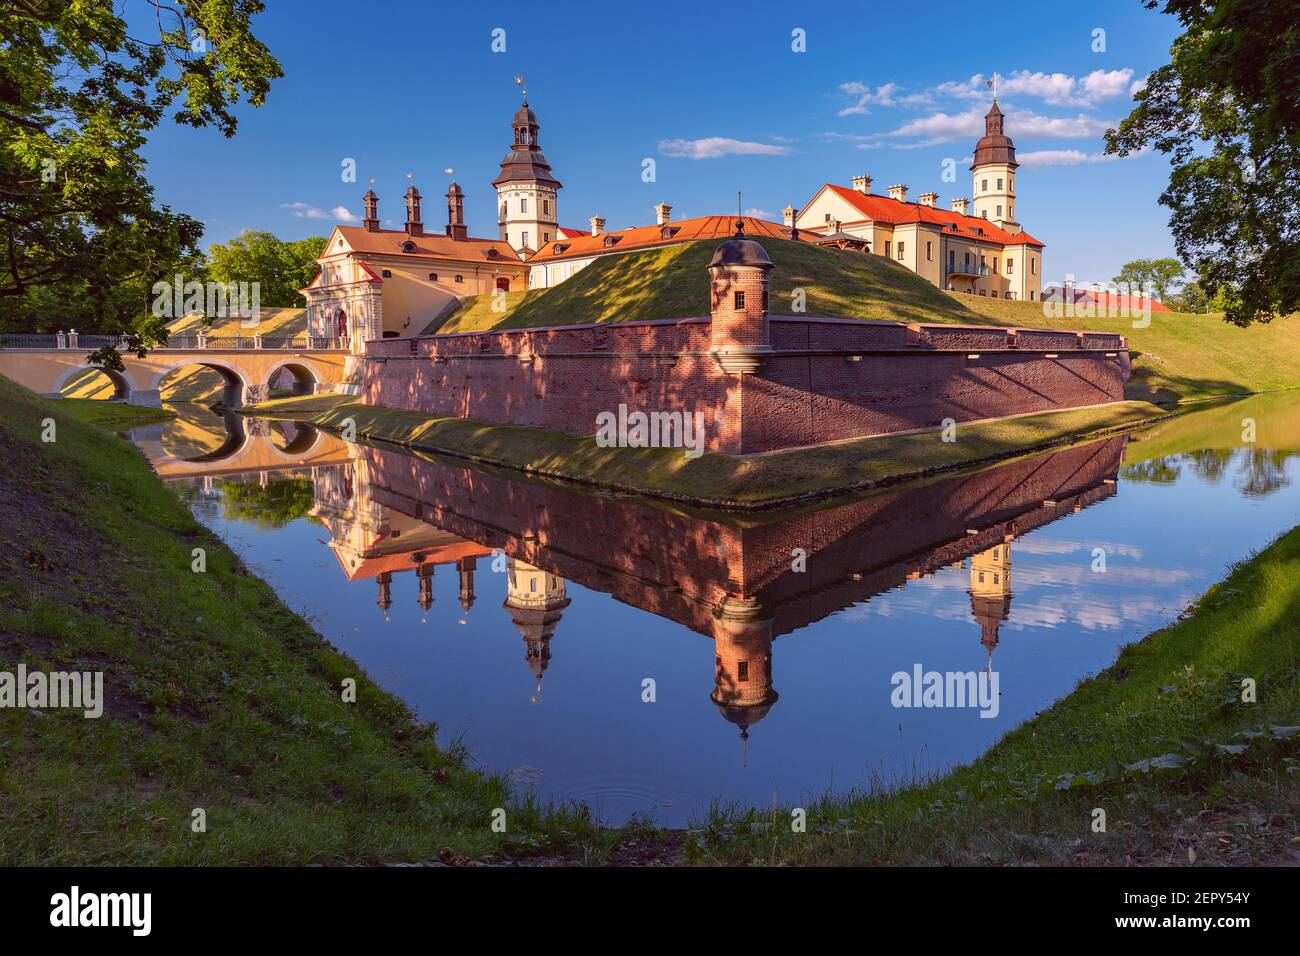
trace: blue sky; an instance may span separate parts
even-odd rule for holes
[[[403,220],[401,195],[410,172],[423,195],[426,227],[445,223],[446,166],[466,191],[466,215],[472,235],[496,236],[493,179],[511,138],[510,119],[520,99],[512,77],[523,73],[541,126],[541,146],[564,186],[559,199],[561,224],[585,229],[590,215],[604,215],[611,229],[653,222],[653,204],[669,201],[675,218],[732,211],[740,189],[745,207],[772,214],[807,201],[819,185],[869,173],[879,194],[894,182],[908,183],[911,197],[934,189],[945,207],[953,195],[970,195],[969,160],[989,98],[979,78],[1000,74],[1000,101],[1022,162],[1017,210],[1023,226],[1046,244],[1044,279],[1107,279],[1129,258],[1172,255],[1166,211],[1155,202],[1167,182],[1168,164],[1159,154],[1099,161],[1103,129],[1127,114],[1132,85],[1166,60],[1178,23],[1131,0],[1023,5],[1019,24],[972,3],[650,4],[427,3],[270,0],[254,29],[285,68],[262,109],[241,108],[239,133],[229,141],[213,131],[161,126],[146,152],[159,200],[206,222],[205,247],[249,228],[270,230],[287,239],[328,232],[341,210],[360,216],[360,196],[373,176],[383,219]],[[941,181],[945,158],[959,162],[956,183]],[[358,182],[342,181],[342,162],[355,158]],[[656,162],[656,182],[642,182],[643,159]],[[493,30],[505,30],[505,53],[492,52]],[[806,31],[806,52],[792,51],[795,29]],[[1095,29],[1105,30],[1105,52],[1093,52]]]

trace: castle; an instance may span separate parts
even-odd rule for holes
[[[558,193],[562,186],[542,152],[537,118],[526,97],[512,119],[513,138],[494,181],[498,213],[498,237],[471,238],[464,221],[464,190],[454,181],[448,186],[446,226],[425,231],[419,190],[412,184],[404,195],[406,220],[401,229],[381,228],[376,194],[370,188],[363,197],[365,211],[361,226],[335,225],[318,260],[321,272],[304,290],[309,335],[345,340],[359,355],[367,340],[433,333],[463,298],[501,291],[507,293],[556,286],[599,258],[699,240],[722,241],[733,233],[734,216],[706,216],[672,221],[670,204],[657,204],[655,224],[608,232],[603,216],[591,216],[587,230],[560,226]],[[928,191],[909,203],[906,184],[890,185],[887,197],[873,194],[869,175],[853,176],[850,187],[824,183],[800,209],[786,207],[782,223],[742,216],[744,233],[751,237],[792,239],[888,257],[942,289],[1010,299],[1040,299],[1043,244],[1021,228],[1015,217],[1017,163],[1014,144],[1004,131],[1004,117],[995,99],[985,119],[986,132],[976,145],[971,169],[974,200],[954,198],[948,211],[938,208],[938,193]]]

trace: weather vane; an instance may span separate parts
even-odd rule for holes
[[[450,176],[454,176],[454,168],[448,167],[441,170],[446,174]]]
[[[994,71],[990,80],[986,83],[992,90],[994,102],[997,98],[997,86],[998,74]]]
[[[515,77],[516,86],[517,85],[521,87],[524,100],[526,101],[527,93],[525,81],[525,77],[521,74]]]

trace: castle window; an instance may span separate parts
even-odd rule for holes
[[[768,312],[768,289],[763,289],[761,296],[761,307],[764,312]]]
[[[1000,192],[1003,188],[1003,179],[999,178],[997,181],[997,188]]]
[[[550,201],[545,199],[541,201],[542,215],[549,216],[551,211],[550,206]]]
[[[884,253],[885,257],[889,257],[891,254],[891,242],[886,239]]]
[[[905,246],[904,242],[900,240],[898,243],[897,252],[897,257],[901,262],[904,258]]]
[[[1031,274],[1037,275],[1037,260],[1031,257],[1030,260]]]
[[[1002,214],[1002,205],[998,204],[996,208],[998,217],[1001,218]]]
[[[464,280],[462,275],[456,274],[453,280],[457,283],[463,283]]]
[[[526,214],[528,211],[528,201],[526,197],[520,199],[520,210],[521,214]]]
[[[391,270],[385,269],[381,273],[381,278],[391,278],[392,276]]]
[[[748,661],[743,660],[738,662],[737,669],[737,678],[738,682],[748,682]]]
[[[981,191],[988,191],[988,181],[989,180],[985,179],[981,181]]]
[[[949,249],[949,272],[954,271],[955,267],[955,250]]]
[[[737,310],[743,310],[745,307],[745,293],[742,291],[736,291],[734,294],[734,308]]]
[[[932,241],[927,241],[926,246],[926,257],[927,261],[933,261],[932,248]]]
[[[824,222],[829,223],[831,220],[831,215],[829,212],[825,214]]]
[[[548,243],[551,237],[549,232],[543,232],[542,236],[543,244]]]
[[[998,269],[998,257],[994,256],[992,262],[993,260],[993,273],[997,275]]]
[[[415,245],[413,241],[407,240],[402,243],[402,251],[405,253],[412,253],[415,249]]]
[[[435,271],[428,274],[429,281],[438,281],[438,275]]]
[[[522,236],[521,243],[522,247],[529,247],[529,231],[523,231],[521,235]]]
[[[1032,289],[1030,292],[1030,299],[1031,301],[1035,300],[1036,296],[1036,294]]]
[[[1013,274],[1014,268],[1014,260],[1006,260],[1006,274],[1010,275]]]
[[[985,219],[989,219],[987,210],[983,210],[985,211],[982,211],[982,217]]]

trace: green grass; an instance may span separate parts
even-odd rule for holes
[[[1300,532],[1299,527],[1237,566],[1179,621],[1124,649],[1116,662],[1043,713],[1012,731],[978,760],[934,782],[918,781],[900,788],[879,785],[874,792],[826,798],[806,804],[807,832],[792,833],[790,806],[765,811],[718,808],[686,841],[687,858],[699,862],[738,864],[1155,864],[1178,863],[1245,864],[1292,862],[1300,855],[1300,757]],[[1256,681],[1257,703],[1243,703],[1241,681],[1248,677]],[[1104,834],[1092,830],[1096,807],[1107,814]]]
[[[1243,330],[1227,324],[1217,315],[1153,313],[1150,328],[1134,329],[1130,318],[1045,317],[1042,304],[943,292],[900,265],[881,256],[823,248],[787,240],[763,240],[772,261],[770,300],[772,315],[791,315],[796,287],[806,292],[806,315],[939,323],[961,323],[1119,332],[1128,336],[1135,372],[1126,389],[1126,398],[1164,403],[1225,395],[1300,387],[1300,315]],[[717,243],[695,242],[639,253],[603,257],[554,288],[508,295],[505,312],[495,312],[490,295],[467,298],[439,331],[477,331],[599,322],[650,320],[706,314],[709,293],[706,267]]]
[[[439,748],[433,732],[292,612],[158,479],[135,448],[92,423],[116,428],[145,411],[100,402],[46,401],[0,377],[0,539],[10,545],[0,551],[0,670],[102,670],[107,700],[104,717],[94,721],[64,710],[0,709],[0,862],[7,864],[284,864],[434,860],[444,851],[481,860],[542,853],[553,859],[599,857],[614,838],[574,810],[551,811],[509,791],[502,780],[466,767],[463,752]],[[191,832],[192,810],[206,810],[207,833]],[[492,832],[491,813],[506,808],[506,833]],[[357,703],[341,700],[343,680],[356,680]],[[192,571],[194,548],[206,550],[206,572]],[[42,442],[46,418],[55,422],[54,442]]]
[[[350,420],[356,438],[388,441],[426,452],[452,454],[545,477],[569,480],[613,490],[658,496],[693,506],[747,508],[789,505],[827,494],[869,488],[997,460],[1155,420],[1167,413],[1148,403],[1124,402],[959,426],[955,442],[942,442],[939,430],[881,437],[794,451],[741,458],[707,453],[691,460],[679,449],[598,447],[593,437],[582,438],[534,428],[491,425],[360,404],[340,396],[305,396],[261,403],[240,410],[248,414],[303,419],[337,432],[346,429]]]

